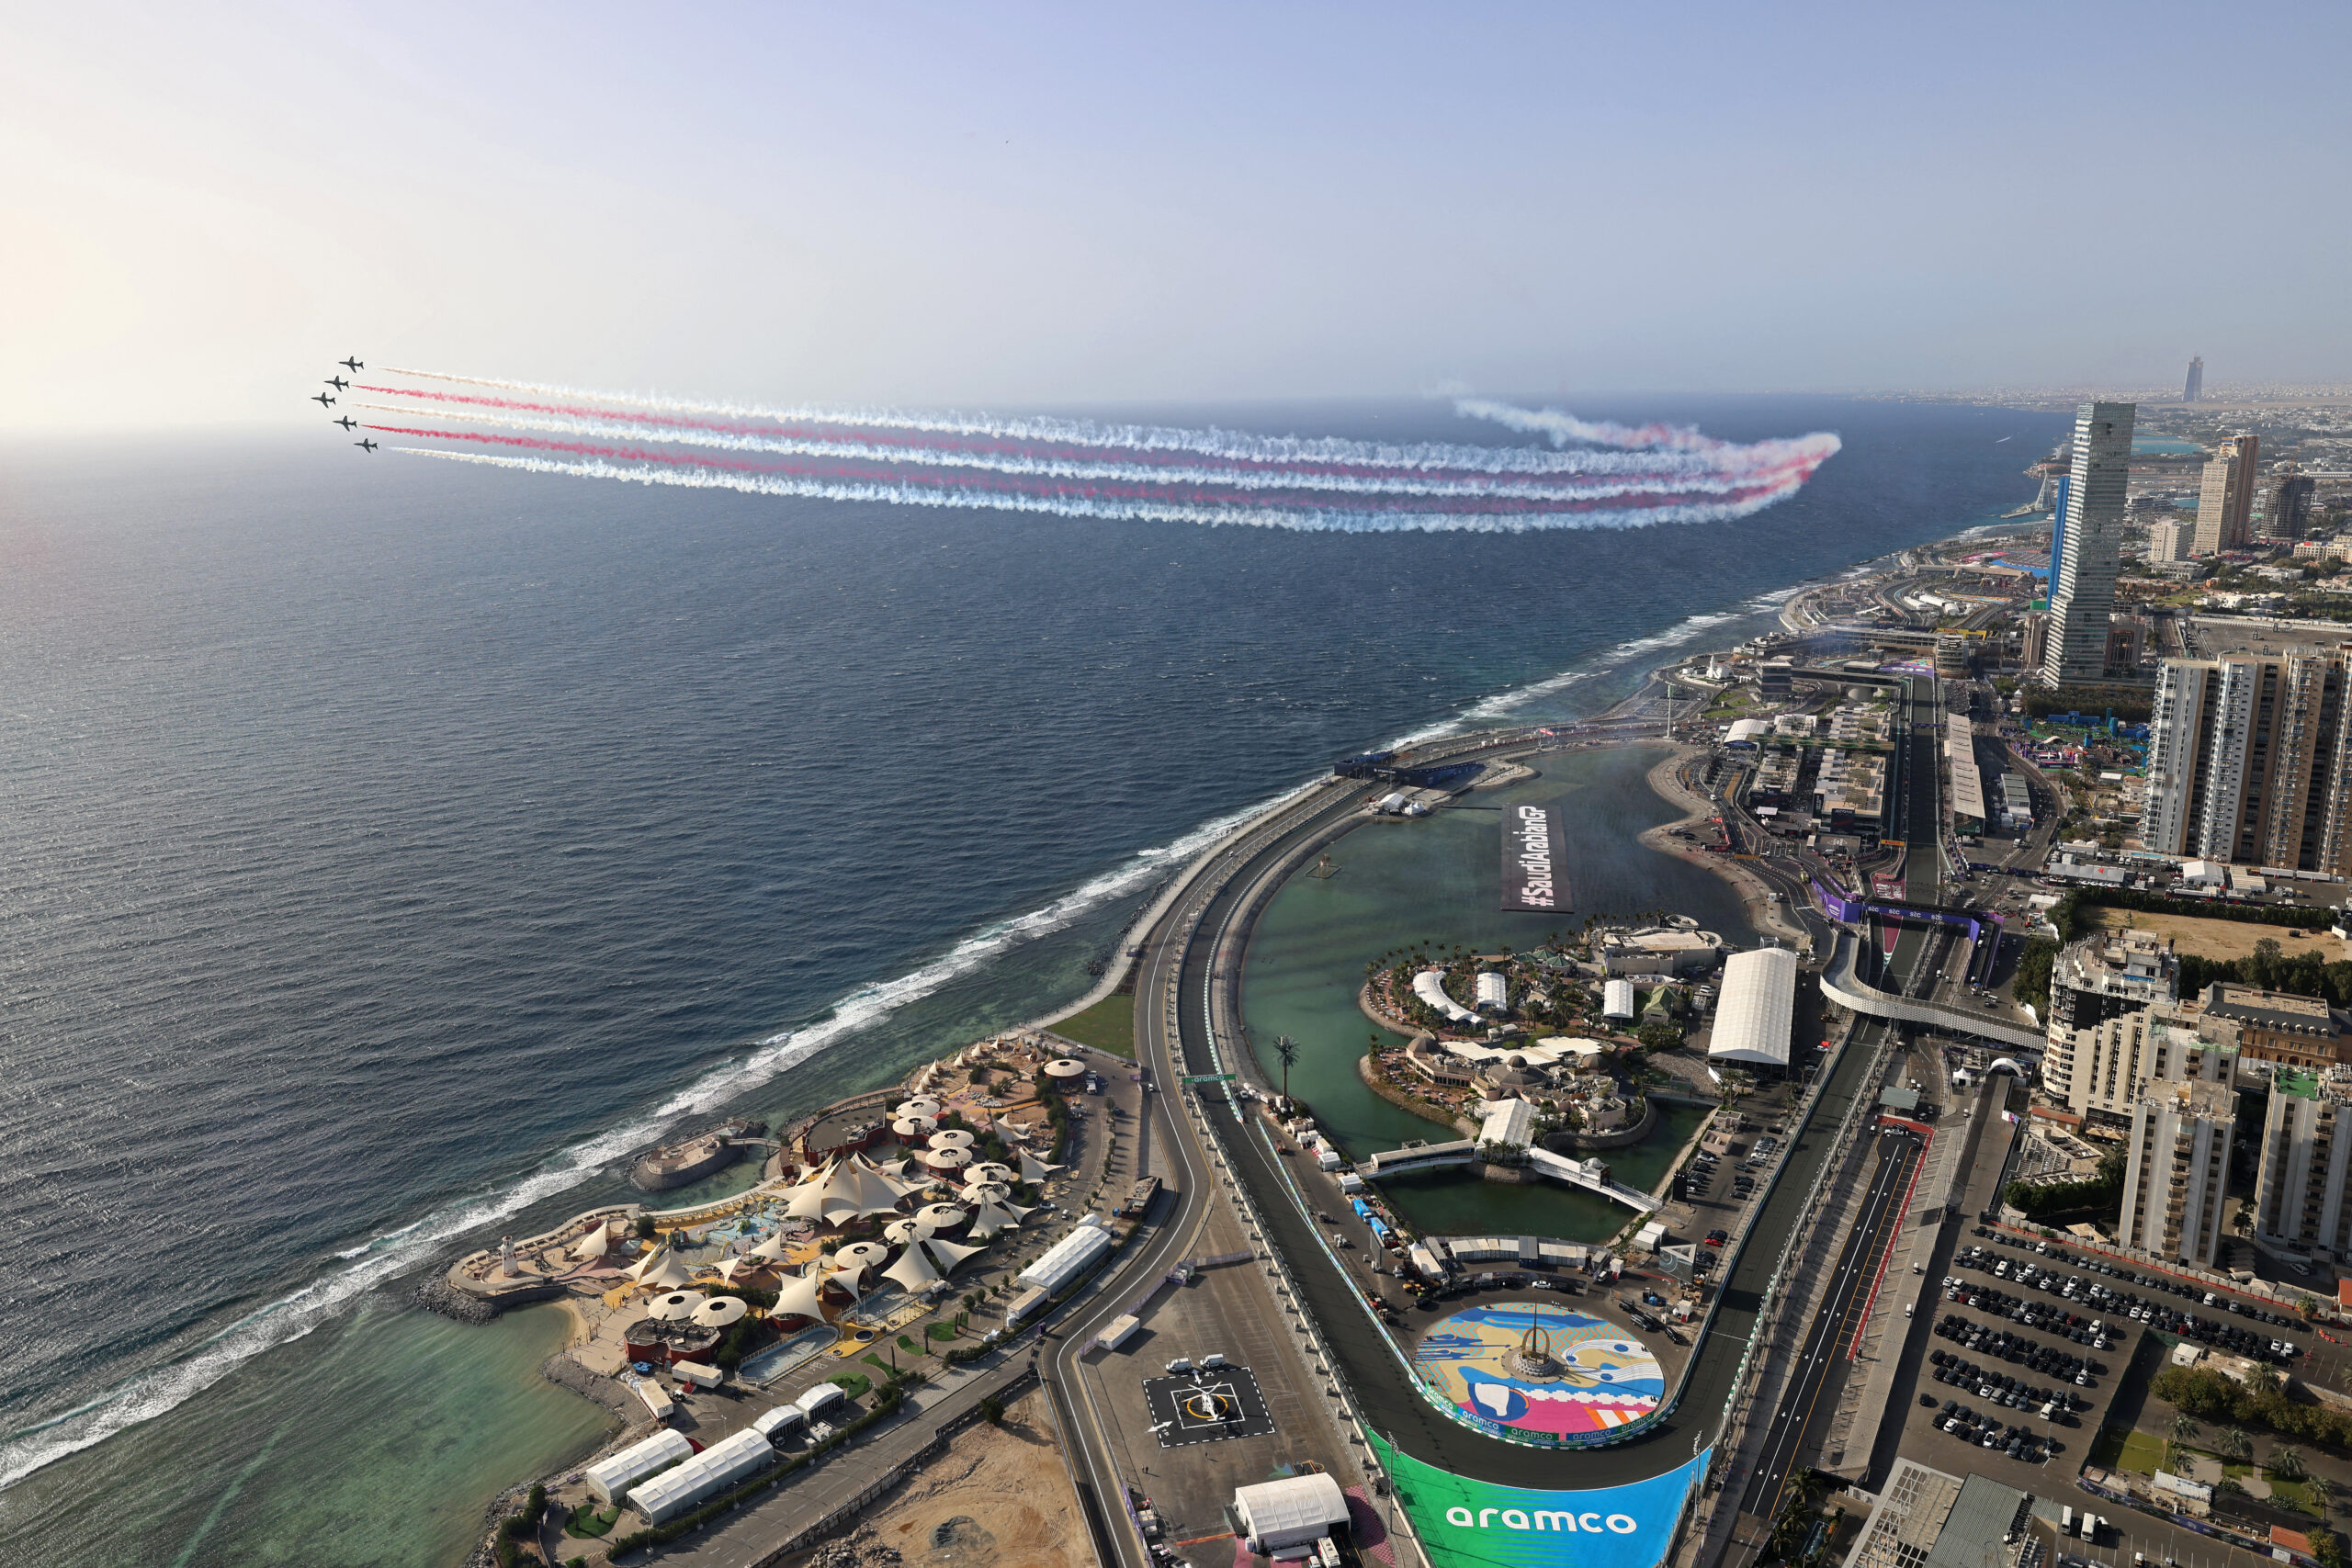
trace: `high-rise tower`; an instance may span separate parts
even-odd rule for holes
[[[2195,403],[2201,400],[2204,367],[2201,355],[2192,357],[2188,367],[2183,400],[2187,403]]]
[[[2249,434],[2225,438],[2203,469],[2197,522],[2196,552],[2200,555],[2245,548],[2248,544],[2260,438]]]
[[[2142,836],[2148,849],[2160,853],[2341,874],[2352,867],[2352,664],[2343,654],[2238,655],[2210,660],[2164,660],[2156,686]]]
[[[2065,506],[2052,562],[2049,635],[2042,676],[2051,685],[2098,681],[2104,674],[2125,504],[2136,404],[2099,401],[2080,405],[2074,436]]]

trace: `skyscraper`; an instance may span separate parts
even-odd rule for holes
[[[2136,404],[2099,401],[2078,407],[2065,502],[2052,559],[2049,635],[2042,675],[2050,685],[2098,681],[2103,676],[2123,520]]]
[[[2290,465],[2277,473],[2263,490],[2263,534],[2269,538],[2290,541],[2302,539],[2307,528],[2316,482]]]
[[[2198,403],[2201,399],[2204,366],[2201,355],[2192,357],[2188,365],[2185,384],[2183,401],[2188,403]]]
[[[2147,848],[2160,853],[2341,874],[2352,864],[2352,727],[2346,720],[2352,666],[2342,653],[2163,660],[2155,692],[2142,838]]]
[[[2225,1233],[2222,1215],[2235,1113],[2233,1089],[2224,1083],[2157,1079],[2150,1082],[2132,1109],[2119,1238],[2124,1245],[2210,1268]]]
[[[2152,564],[2179,563],[2188,559],[2194,541],[2195,532],[2193,525],[2185,519],[2172,518],[2159,521],[2152,525],[2148,558]]]
[[[2226,438],[2203,469],[2197,521],[2196,551],[2200,555],[2245,548],[2251,537],[2250,523],[2260,438],[2251,434]]]

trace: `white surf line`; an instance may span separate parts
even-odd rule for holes
[[[1240,462],[1342,462],[1410,468],[1439,467],[1500,472],[1556,473],[1579,456],[1533,447],[1439,444],[1396,445],[1335,437],[1271,437],[1233,431],[1111,423],[1043,416],[1002,417],[952,412],[933,413],[874,407],[774,406],[585,389],[556,384],[468,376],[427,369],[385,367],[383,374],[673,413],[783,423],[829,424],[1149,451],[1188,451]],[[1754,453],[1752,467],[1766,467],[1817,452],[1824,461],[1841,446],[1835,434],[1819,433],[1747,445],[1724,442],[1681,454],[1695,468]]]
[[[597,438],[888,464],[973,469],[1018,477],[1382,495],[1577,502],[1643,494],[1730,491],[1753,487],[1756,477],[1735,474],[1695,474],[1677,468],[1647,466],[1638,454],[1599,454],[1590,468],[1555,476],[1584,479],[1566,487],[1483,473],[1442,479],[1410,474],[1367,476],[1296,468],[1182,467],[1072,459],[978,450],[729,433],[696,426],[680,426],[368,402],[354,407],[398,416]]]
[[[718,489],[774,496],[1038,513],[1121,521],[1160,521],[1284,528],[1297,531],[1357,533],[1430,532],[1523,533],[1554,529],[1612,529],[1736,520],[1783,500],[1790,491],[1778,489],[1736,500],[1550,513],[1488,513],[1365,512],[1327,508],[1280,508],[1245,502],[1139,501],[1108,497],[1042,495],[970,488],[914,486],[882,479],[854,480],[752,474],[701,467],[628,466],[599,458],[563,460],[394,445],[388,451],[525,471],[694,489]]]

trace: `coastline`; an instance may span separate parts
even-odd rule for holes
[[[1650,771],[1646,783],[1661,798],[1685,811],[1682,817],[1643,832],[1637,840],[1647,848],[1686,858],[1713,873],[1738,891],[1752,929],[1777,937],[1803,953],[1811,937],[1770,897],[1766,882],[1733,855],[1679,851],[1671,838],[1672,829],[1709,822],[1717,813],[1713,803],[1684,788],[1679,777],[1679,765],[1702,750],[1686,742],[1668,742],[1668,754]]]

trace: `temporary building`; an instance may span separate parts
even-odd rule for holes
[[[910,1295],[918,1294],[930,1286],[940,1282],[942,1276],[929,1262],[921,1247],[917,1245],[908,1247],[899,1258],[883,1272],[883,1277],[893,1280]]]
[[[774,1443],[780,1439],[781,1435],[805,1423],[806,1416],[797,1404],[786,1404],[763,1413],[751,1422],[748,1429],[758,1432]]]
[[[693,1446],[682,1433],[665,1428],[583,1469],[582,1475],[591,1495],[601,1504],[609,1507],[625,1495],[633,1483],[693,1455]]]
[[[718,1368],[706,1363],[681,1360],[673,1363],[671,1368],[673,1376],[685,1382],[706,1388],[715,1388],[725,1380],[725,1373]]]
[[[1318,1539],[1350,1519],[1347,1500],[1337,1480],[1327,1472],[1314,1472],[1236,1489],[1232,1509],[1245,1528],[1252,1553],[1268,1555],[1281,1549]]]
[[[775,1462],[775,1451],[764,1435],[745,1428],[709,1447],[680,1465],[636,1483],[629,1491],[628,1502],[653,1525],[658,1526],[685,1512],[704,1499],[750,1478]]]
[[[1020,1179],[1024,1183],[1034,1184],[1046,1180],[1052,1172],[1065,1168],[1062,1165],[1041,1161],[1027,1151],[1020,1151]]]
[[[574,1258],[586,1259],[603,1257],[608,1252],[611,1240],[608,1225],[599,1224],[590,1230],[571,1249]]]
[[[1477,1009],[1501,1010],[1507,1008],[1508,986],[1505,975],[1495,971],[1481,971],[1476,976],[1474,984],[1474,1004]]]
[[[1017,1282],[1024,1287],[1040,1289],[1051,1295],[1080,1277],[1092,1263],[1111,1250],[1114,1239],[1097,1216],[1089,1215],[1017,1277]]]
[[[797,1407],[807,1416],[812,1417],[831,1405],[847,1402],[846,1391],[838,1383],[828,1382],[816,1384],[803,1393],[796,1402]]]
[[[1786,1068],[1790,1063],[1798,959],[1792,950],[1774,947],[1733,954],[1726,962],[1707,1055],[1711,1066],[1722,1063]]]
[[[693,1324],[707,1327],[725,1327],[745,1317],[749,1310],[744,1299],[731,1296],[718,1296],[707,1299],[694,1309],[689,1319]]]
[[[950,1273],[964,1261],[985,1251],[984,1247],[961,1245],[933,1237],[923,1244],[938,1261],[942,1270]]]
[[[1613,1021],[1631,1021],[1636,1016],[1637,1009],[1634,987],[1630,979],[1611,978],[1604,984],[1603,1019]]]

